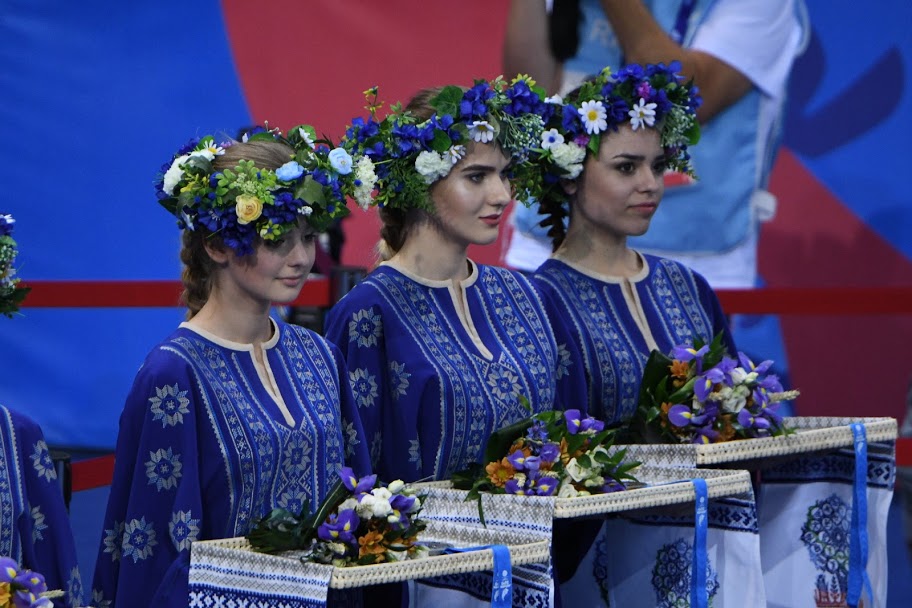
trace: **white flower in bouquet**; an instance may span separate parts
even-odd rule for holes
[[[601,487],[605,484],[605,480],[603,476],[597,475],[593,475],[583,481],[585,487],[590,488]]]
[[[733,385],[739,385],[751,383],[756,381],[758,377],[757,371],[747,372],[743,367],[737,367],[732,370],[731,375]]]
[[[358,515],[363,518],[370,518],[374,517],[385,518],[393,511],[388,501],[377,497],[371,494],[364,494],[361,498],[360,502],[357,508]]]
[[[354,497],[351,497],[339,504],[338,511],[341,512],[347,510],[357,510],[359,503],[358,499]]]
[[[750,389],[746,386],[742,385],[738,385],[733,387],[725,387],[719,391],[719,397],[722,402],[722,407],[725,412],[738,413],[746,406],[748,398],[750,394]]]
[[[572,480],[576,482],[580,482],[588,478],[592,472],[580,465],[576,458],[572,458],[565,466],[565,471]]]
[[[399,494],[405,486],[405,483],[401,480],[396,480],[390,483],[389,483],[387,487],[388,491],[392,494]]]
[[[568,477],[562,481],[557,494],[558,498],[571,498],[576,497],[580,494],[573,485],[572,479]]]
[[[385,500],[388,502],[392,496],[392,492],[387,488],[383,487],[372,489],[371,494],[379,499]]]

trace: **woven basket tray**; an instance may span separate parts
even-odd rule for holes
[[[212,557],[231,558],[248,562],[256,562],[256,569],[266,575],[294,571],[297,576],[332,570],[329,586],[336,589],[350,588],[451,574],[490,570],[493,568],[493,552],[489,549],[456,554],[435,555],[420,559],[363,566],[337,567],[300,561],[301,552],[291,552],[280,555],[268,555],[255,552],[245,537],[195,542],[192,551]],[[512,565],[521,565],[547,561],[550,556],[550,540],[536,540],[526,543],[507,545],[510,550]]]
[[[687,503],[695,501],[695,491],[692,483],[686,483],[695,478],[706,479],[709,498],[714,498],[744,494],[752,491],[750,475],[747,471],[735,470],[696,469],[683,467],[658,467],[643,465],[631,472],[637,480],[648,485],[625,491],[572,498],[553,498],[554,504],[553,518],[566,519],[619,513],[640,509]],[[412,485],[442,488],[452,488],[450,480]],[[468,491],[449,490],[461,500],[465,500]],[[484,494],[485,499],[496,500],[499,495]]]
[[[864,423],[868,442],[894,441],[897,437],[897,419],[887,417],[871,418],[829,417],[787,417],[784,424],[796,430],[794,434],[787,436],[737,440],[719,443],[698,445],[690,444],[659,444],[615,446],[615,449],[626,448],[628,458],[657,466],[706,466],[815,452],[853,446],[853,435],[849,425],[856,422]]]

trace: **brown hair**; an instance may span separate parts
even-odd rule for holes
[[[379,215],[382,225],[380,233],[381,239],[377,246],[378,257],[383,261],[388,260],[401,249],[412,227],[418,223],[433,217],[426,211],[411,207],[405,209],[386,206],[379,209]],[[436,112],[430,102],[442,91],[444,87],[432,87],[419,90],[404,108],[420,122],[430,119]]]
[[[186,319],[191,320],[208,300],[214,281],[214,263],[206,250],[206,245],[221,249],[224,245],[219,237],[201,227],[197,227],[195,231],[185,230],[182,236],[182,245],[180,256],[183,267],[181,277],[184,289],[181,295],[181,302],[188,307]],[[226,148],[224,154],[217,156],[213,162],[213,171],[221,171],[236,167],[241,160],[252,161],[258,168],[275,170],[290,160],[295,154],[290,147],[280,142],[264,141],[252,141],[244,143],[237,143]]]

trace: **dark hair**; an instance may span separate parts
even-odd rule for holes
[[[188,307],[187,320],[193,318],[207,301],[212,290],[214,263],[206,250],[206,245],[217,248],[225,247],[219,237],[198,226],[195,231],[185,230],[182,236],[182,247],[179,255],[183,266],[181,278],[184,289],[181,295],[181,302]],[[216,157],[212,164],[214,172],[236,167],[241,160],[251,160],[258,168],[276,170],[294,156],[293,150],[285,144],[278,142],[256,140],[244,143],[236,143],[226,148],[224,153]]]
[[[403,208],[386,206],[379,208],[379,215],[382,225],[380,233],[381,239],[377,246],[378,257],[382,260],[388,260],[401,249],[412,227],[429,216],[428,212],[413,207]],[[430,102],[442,91],[443,87],[432,87],[419,90],[404,108],[419,121],[429,120],[436,112]]]

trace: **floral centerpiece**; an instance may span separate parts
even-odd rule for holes
[[[10,318],[17,312],[20,305],[31,288],[19,286],[19,280],[16,276],[15,261],[18,252],[16,242],[12,236],[15,220],[10,214],[0,214],[0,313]]]
[[[453,487],[470,491],[466,500],[478,498],[482,521],[480,492],[504,494],[551,496],[565,498],[612,492],[626,489],[628,484],[637,480],[628,472],[640,463],[624,461],[625,451],[609,452],[614,431],[605,428],[604,423],[591,417],[584,417],[579,410],[551,411],[538,413],[525,420],[493,433],[488,442],[483,464],[477,463],[453,476]]]
[[[17,563],[9,557],[0,557],[0,608],[54,608],[51,598],[64,596],[62,591],[48,591],[44,576],[40,574],[27,569],[20,569]]]
[[[253,548],[259,552],[274,553],[293,550],[306,550],[309,561],[337,566],[366,565],[420,558],[427,556],[427,547],[417,542],[418,534],[426,528],[425,522],[418,518],[424,497],[398,479],[386,485],[378,483],[376,474],[358,479],[350,468],[344,467],[340,472],[341,479],[315,512],[308,516],[309,505],[305,504],[301,514],[296,516],[283,509],[277,509],[258,523],[247,537]]]
[[[645,366],[640,391],[638,411],[630,427],[635,442],[662,442],[708,444],[738,439],[786,435],[791,432],[778,412],[780,402],[798,397],[799,391],[785,391],[776,375],[767,373],[773,363],[769,359],[756,366],[744,353],[739,352],[737,359],[731,358],[723,345],[721,332],[709,345],[697,340],[691,345],[674,346],[670,357],[653,350]]]

